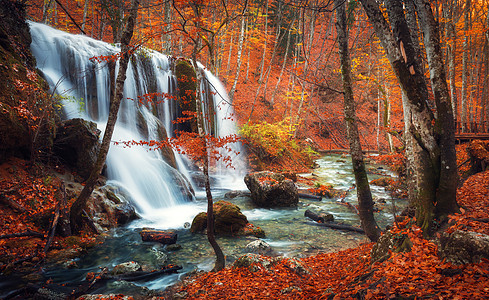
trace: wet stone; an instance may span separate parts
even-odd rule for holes
[[[111,272],[112,275],[128,274],[129,273],[140,271],[143,269],[141,267],[137,262],[131,261],[132,262],[128,262],[122,263],[114,267],[114,268]]]

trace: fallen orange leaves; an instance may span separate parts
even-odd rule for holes
[[[425,299],[489,299],[489,260],[483,259],[481,263],[456,266],[446,262],[438,257],[438,246],[433,242],[422,238],[421,230],[415,227],[404,228],[410,220],[406,219],[398,224],[401,229],[395,229],[398,233],[408,235],[413,244],[412,251],[405,253],[392,253],[391,259],[371,264],[370,255],[373,244],[365,244],[355,248],[333,253],[320,254],[302,259],[303,265],[308,268],[310,275],[299,275],[287,267],[287,259],[282,260],[271,267],[269,271],[262,269],[252,272],[244,268],[230,268],[216,273],[201,273],[188,279],[182,283],[176,292],[187,293],[188,299],[360,299],[390,299],[394,298]],[[486,209],[489,205],[489,171],[471,176],[458,191],[458,200],[462,208],[461,213],[451,216],[450,230],[460,229],[489,234],[488,220],[489,216]]]

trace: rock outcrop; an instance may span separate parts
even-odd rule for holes
[[[86,211],[94,223],[94,224],[99,232],[103,232],[121,225],[123,225],[139,217],[136,212],[134,207],[128,202],[118,197],[112,187],[106,185],[95,188],[87,202]],[[66,184],[66,188],[67,198],[74,198],[79,195],[83,187],[81,184],[72,182]]]
[[[291,179],[286,179],[283,175],[267,171],[257,172],[245,175],[244,181],[251,192],[252,201],[259,207],[292,207],[297,206],[299,200],[297,188]]]
[[[100,148],[99,136],[101,132],[97,128],[96,123],[78,118],[64,121],[61,124],[58,128],[53,149],[55,154],[66,164],[74,168],[77,173],[81,176],[82,180],[87,180],[97,159],[97,154]]]
[[[46,83],[39,75],[35,67],[35,60],[30,51],[31,38],[29,28],[26,22],[26,2],[18,1],[0,0],[0,124],[0,163],[5,162],[11,155],[28,160],[33,154],[37,156],[49,153],[48,149],[52,146],[56,117],[54,111],[53,102]]]

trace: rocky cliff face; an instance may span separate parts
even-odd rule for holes
[[[10,156],[15,156],[23,158],[35,158],[48,152],[53,139],[55,124],[55,110],[45,82],[39,75],[35,67],[35,60],[31,54],[30,49],[31,38],[28,25],[25,20],[25,4],[16,1],[0,0],[0,140],[0,163],[4,161]]]

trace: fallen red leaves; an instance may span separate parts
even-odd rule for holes
[[[0,272],[10,268],[33,266],[44,258],[44,249],[49,228],[55,212],[55,207],[63,195],[60,191],[61,181],[51,172],[46,172],[39,166],[34,166],[23,160],[13,158],[0,166],[0,236],[19,234],[23,234],[27,236],[4,238],[0,238]],[[63,247],[68,248],[92,242],[92,237],[70,237],[63,239],[55,236],[53,246],[55,252]]]
[[[180,286],[178,292],[187,294],[189,299],[364,299],[391,299],[395,298],[424,299],[489,299],[489,261],[483,259],[481,263],[457,266],[447,263],[438,256],[438,246],[431,241],[423,239],[420,229],[413,227],[397,231],[408,235],[413,244],[411,252],[405,253],[392,253],[391,258],[383,262],[370,263],[370,254],[373,244],[365,244],[355,248],[333,253],[320,254],[302,259],[302,264],[308,268],[310,275],[299,275],[289,268],[285,259],[272,266],[269,271],[261,269],[255,272],[242,268],[229,268],[219,272],[199,274],[188,279]],[[456,229],[467,230],[489,234],[487,206],[489,208],[489,171],[471,176],[458,191],[458,201],[462,208],[461,213],[451,216],[449,232]]]
[[[414,244],[410,253],[394,253],[392,258],[382,263],[370,264],[370,252],[373,244],[366,244],[356,248],[333,253],[327,253],[305,258],[301,261],[309,270],[311,275],[299,275],[289,268],[285,259],[273,266],[270,271],[262,270],[252,272],[245,268],[230,268],[214,273],[204,273],[187,280],[179,292],[185,291],[190,299],[348,299],[352,298],[365,299],[388,299],[398,297],[449,299],[487,299],[489,295],[489,261],[486,260],[478,264],[471,264],[460,266],[454,266],[440,260],[437,255],[437,246],[429,241],[422,239],[419,230],[410,230],[409,235]],[[445,272],[445,270],[461,270],[453,272]]]
[[[457,229],[476,232],[480,233],[489,234],[489,215],[487,209],[489,206],[489,170],[472,176],[467,179],[464,184],[457,192],[457,198],[458,202],[461,207],[461,213],[450,216],[449,224],[451,225],[450,231]]]

